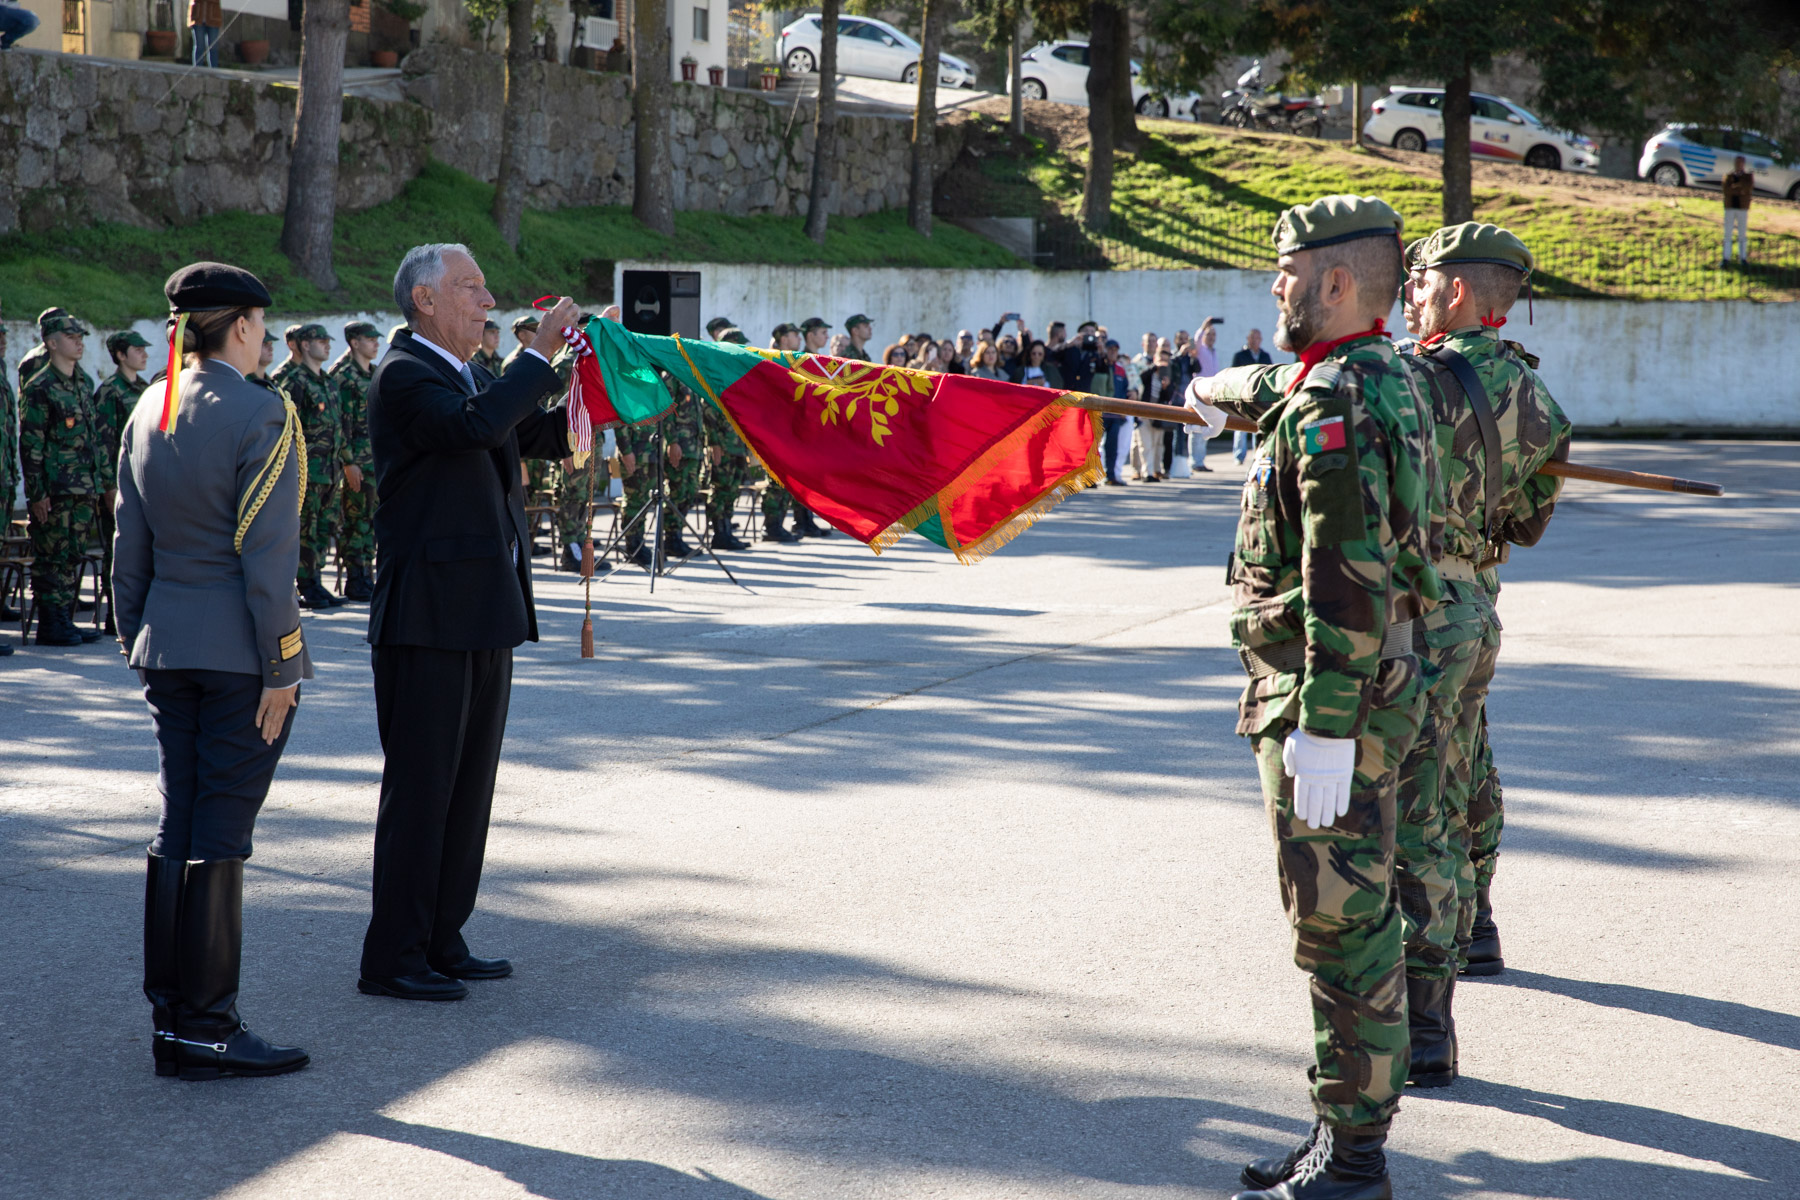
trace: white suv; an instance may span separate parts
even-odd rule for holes
[[[1742,155],[1754,176],[1754,188],[1760,192],[1800,202],[1800,166],[1773,140],[1752,132],[1672,123],[1652,137],[1645,145],[1638,168],[1640,176],[1660,185],[1721,187],[1723,177],[1733,169],[1735,156]]]
[[[1021,94],[1023,98],[1086,106],[1088,102],[1086,87],[1089,68],[1089,45],[1083,41],[1043,42],[1023,54],[1021,61]],[[1151,117],[1199,120],[1199,96],[1193,95],[1166,97],[1151,93],[1141,82],[1141,63],[1132,60],[1132,99],[1138,113]]]
[[[1472,93],[1470,144],[1472,157],[1517,162],[1537,168],[1592,173],[1598,170],[1599,152],[1595,140],[1547,127],[1538,117],[1510,100],[1479,93]],[[1443,88],[1392,86],[1388,95],[1375,100],[1363,129],[1364,138],[1405,151],[1443,151]]]
[[[836,70],[847,75],[917,83],[921,45],[887,22],[865,17],[839,17]],[[818,13],[804,15],[787,26],[780,33],[781,60],[788,75],[808,74],[818,68],[823,20]],[[951,54],[940,54],[940,84],[953,88],[975,88],[977,73],[972,65]]]

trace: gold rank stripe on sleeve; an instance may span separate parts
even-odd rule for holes
[[[303,648],[303,636],[301,627],[297,626],[294,630],[280,639],[280,653],[283,660],[291,659],[297,656]]]

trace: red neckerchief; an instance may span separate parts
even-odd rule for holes
[[[1388,337],[1384,319],[1377,319],[1371,328],[1328,342],[1316,342],[1301,351],[1298,360],[1303,369],[1297,374],[1284,393],[1284,398],[1298,388],[1313,368],[1317,365],[1333,350],[1347,343],[1371,336]]]
[[[1503,316],[1495,317],[1490,309],[1489,315],[1482,317],[1480,323],[1483,327],[1499,329],[1507,324],[1507,317]]]

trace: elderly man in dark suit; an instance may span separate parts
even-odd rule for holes
[[[472,956],[460,932],[474,908],[509,701],[513,647],[538,637],[529,566],[530,543],[520,480],[520,458],[560,459],[569,455],[564,406],[543,410],[539,401],[562,385],[543,354],[528,349],[498,378],[473,363],[494,298],[466,247],[438,244],[410,250],[397,270],[394,293],[410,329],[397,333],[368,386],[367,412],[381,506],[376,510],[377,572],[369,625],[378,725],[385,761],[374,849],[373,914],[364,940],[359,987],[364,993],[420,1000],[455,1000],[467,995],[466,980],[509,976],[510,962]],[[545,328],[555,332],[576,324],[577,307],[566,297],[545,317]]]

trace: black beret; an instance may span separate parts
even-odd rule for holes
[[[166,281],[164,290],[172,312],[204,312],[246,307],[270,307],[272,298],[257,276],[241,268],[217,262],[199,262],[179,269]]]

